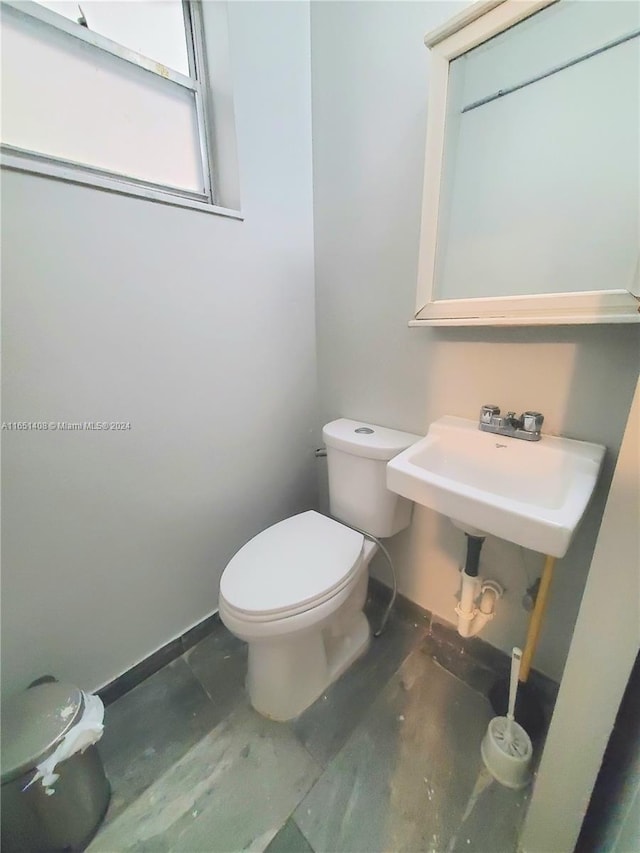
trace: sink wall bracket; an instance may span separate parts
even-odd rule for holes
[[[521,662],[519,680],[522,684],[527,681],[538,643],[541,627],[547,604],[556,561],[555,557],[546,555],[543,572],[541,577],[539,590],[529,622],[527,638]]]

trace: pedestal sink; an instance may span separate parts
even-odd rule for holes
[[[477,422],[447,415],[434,422],[425,437],[391,460],[387,467],[387,486],[391,491],[446,515],[463,528],[478,535],[492,534],[530,549],[556,557],[564,556],[591,497],[605,452],[601,445],[559,437],[543,435],[540,441],[530,442],[479,431]]]

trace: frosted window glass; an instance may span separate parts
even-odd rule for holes
[[[127,0],[123,2],[110,2],[106,0],[83,0],[80,4],[66,0],[39,0],[39,4],[77,23],[82,13],[85,17],[88,29],[181,73],[189,76],[187,45],[182,3],[174,0]]]
[[[14,146],[155,183],[201,193],[205,190],[193,92],[86,44],[51,28],[4,13],[2,37],[3,56],[2,141]]]

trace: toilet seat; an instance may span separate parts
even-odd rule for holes
[[[318,606],[336,596],[356,580],[361,566],[364,541],[363,535],[344,525],[314,511],[309,511],[284,520],[264,530],[241,548],[228,564],[221,578],[220,593],[226,609],[243,621],[271,621],[298,614]]]

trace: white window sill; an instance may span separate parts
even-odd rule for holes
[[[216,205],[208,201],[205,196],[176,189],[165,188],[104,171],[8,146],[2,146],[0,154],[0,165],[7,169],[37,175],[97,189],[177,207],[181,207],[244,221],[241,211]]]

